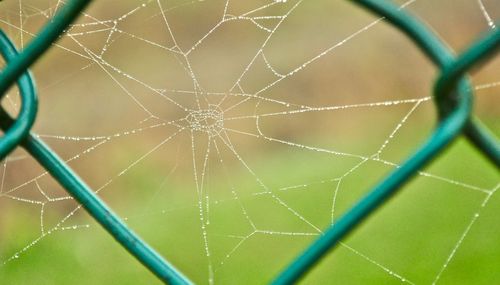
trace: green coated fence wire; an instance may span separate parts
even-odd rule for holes
[[[90,1],[72,1],[63,7],[58,13],[26,48],[22,53],[18,54],[13,45],[2,31],[0,35],[0,49],[8,64],[0,75],[0,94],[4,94],[20,75],[19,84],[22,102],[21,111],[16,120],[12,119],[4,110],[0,108],[0,127],[5,132],[0,144],[0,158],[3,158],[19,144],[26,149],[90,214],[99,223],[125,248],[160,279],[171,284],[190,284],[191,282],[143,241],[124,224],[105,204],[57,155],[34,134],[28,133],[35,119],[37,108],[37,103],[33,80],[26,70],[32,64],[45,52],[64,30],[79,14]]]
[[[457,57],[423,24],[412,15],[386,0],[351,0],[382,17],[409,36],[414,42],[440,69],[440,75],[435,84],[433,92],[439,115],[439,121],[434,131],[424,144],[400,166],[373,189],[335,223],[301,255],[294,261],[274,280],[274,284],[289,284],[297,282],[348,234],[392,196],[423,167],[436,157],[461,134],[465,135],[496,167],[500,169],[500,146],[497,139],[476,119],[471,117],[473,101],[472,87],[465,75],[473,68],[478,67],[500,49],[500,30],[496,29],[478,41]],[[21,107],[17,118],[13,119],[4,109],[0,108],[0,128],[4,131],[4,135],[0,140],[0,158],[3,159],[19,145],[27,150],[115,239],[163,282],[173,284],[188,284],[192,282],[131,231],[63,161],[30,130],[36,118],[37,108],[36,86],[28,68],[43,55],[88,4],[91,0],[73,0],[64,5],[20,54],[4,33],[0,31],[0,52],[7,63],[0,75],[0,96],[3,96],[10,87],[17,82],[21,97]]]
[[[18,87],[20,91],[21,101],[21,105],[19,114],[16,120],[5,132],[3,137],[0,141],[0,158],[2,159],[6,157],[11,151],[15,149],[28,134],[35,121],[37,110],[37,97],[33,79],[30,72],[25,72],[18,80]],[[13,58],[15,58],[17,54],[16,49],[4,33],[0,30],[0,52],[8,64]]]
[[[440,67],[442,72],[435,85],[434,94],[440,117],[437,127],[424,144],[404,163],[379,184],[367,195],[361,199],[335,223],[318,239],[313,243],[275,279],[274,284],[288,284],[296,282],[318,263],[322,258],[348,234],[375,210],[388,200],[423,167],[433,159],[460,134],[465,127],[465,135],[499,168],[500,167],[498,142],[481,127],[469,120],[472,109],[472,88],[463,76],[472,67],[477,65],[497,51],[500,45],[500,30],[495,30],[479,41],[455,60],[451,53],[440,40],[422,24],[411,15],[386,1],[374,0],[358,0],[353,2],[362,6],[383,17],[410,37],[434,63]]]

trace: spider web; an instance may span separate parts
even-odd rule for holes
[[[424,139],[433,125],[433,106],[428,93],[435,71],[400,33],[346,1],[173,1],[96,1],[34,69],[40,92],[41,110],[35,129],[135,230],[197,283],[236,283],[268,280],[390,170]],[[415,284],[455,280],[448,267],[468,270],[462,263],[481,240],[480,235],[498,236],[498,230],[487,232],[487,225],[479,226],[484,211],[491,228],[500,178],[461,143],[431,168],[420,172],[417,179],[398,198],[379,212],[317,269],[313,278],[337,278],[338,282],[356,283],[362,280]],[[86,240],[78,237],[100,236],[99,228],[81,209],[26,153],[18,149],[2,163],[0,198],[5,218],[0,225],[3,245],[0,255],[5,273],[25,268],[23,260],[36,255],[57,256],[52,247]],[[460,49],[486,29],[494,29],[500,6],[497,1],[441,1],[436,9],[432,0],[399,1],[401,8],[413,10],[455,48]],[[22,48],[65,2],[18,0],[1,4],[0,25]],[[482,109],[487,116],[498,88],[498,63],[493,63],[473,79]],[[3,104],[14,113],[18,108],[17,89],[8,93]],[[82,260],[98,262],[103,247]],[[499,248],[491,245],[489,254],[498,256]],[[451,27],[462,35],[458,38],[447,32]],[[81,246],[74,245],[76,255],[82,256]],[[457,165],[456,156],[471,165]],[[451,235],[431,235],[443,230]]]

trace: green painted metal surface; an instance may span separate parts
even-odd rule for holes
[[[476,68],[500,50],[500,30],[496,29],[479,40],[459,56],[455,56],[427,27],[410,14],[389,1],[383,0],[351,0],[355,3],[384,18],[407,35],[436,65],[441,71],[433,91],[439,119],[434,131],[424,144],[399,167],[377,185],[313,243],[274,280],[274,284],[289,284],[297,282],[348,234],[388,200],[423,167],[439,156],[442,151],[459,136],[463,135],[485,155],[496,168],[500,168],[500,145],[495,137],[476,119],[472,117],[473,96],[471,86],[465,75],[472,67]],[[0,31],[0,52],[7,63],[0,75],[0,97],[17,81],[22,100],[21,109],[17,118],[13,119],[0,107],[0,126],[5,134],[0,140],[0,158],[4,158],[18,146],[25,148],[114,238],[162,281],[173,284],[190,284],[191,282],[129,229],[63,161],[30,130],[36,118],[37,106],[36,88],[32,77],[28,69],[61,35],[68,26],[88,4],[91,0],[72,0],[65,5],[22,52],[18,53],[13,45],[4,33]]]

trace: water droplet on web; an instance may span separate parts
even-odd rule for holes
[[[208,109],[194,110],[189,112],[188,116],[184,119],[188,122],[190,130],[201,132],[205,132],[211,137],[217,136],[222,131],[224,124],[223,112],[215,105],[210,105]]]

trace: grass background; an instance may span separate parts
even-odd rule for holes
[[[494,284],[500,277],[498,194],[491,197],[486,207],[481,207],[487,194],[451,182],[458,182],[489,190],[499,184],[499,173],[464,141],[459,140],[425,171],[450,181],[423,176],[413,180],[402,192],[376,213],[307,276],[305,284],[395,284],[403,282],[389,273],[397,274],[416,284],[431,284],[475,215],[479,216],[441,277],[439,284]],[[116,139],[70,163],[95,190],[111,178],[114,180],[100,195],[148,242],[197,283],[207,283],[208,276],[191,161],[190,136],[184,133],[122,176],[115,176],[173,131],[169,127]],[[261,284],[272,278],[317,236],[300,236],[254,233],[240,208],[241,202],[259,230],[282,232],[312,232],[310,228],[266,195],[256,195],[261,186],[219,140],[228,174],[212,155],[205,186],[210,192],[209,237],[216,284]],[[417,49],[397,31],[385,24],[380,24],[261,95],[278,100],[314,106],[334,106],[425,97],[429,92],[437,72]],[[87,136],[107,135],[137,127],[145,114],[97,65],[88,66],[89,60],[55,47],[33,68],[40,90],[41,108],[35,131],[44,134]],[[157,284],[157,280],[133,259],[84,213],[80,211],[63,226],[86,225],[82,228],[55,231],[0,267],[0,284]],[[284,201],[319,228],[325,229],[331,221],[331,201],[337,184],[336,179],[358,163],[359,159],[339,157],[232,134],[231,138],[239,153],[260,179]],[[412,106],[404,104],[388,108],[371,107],[279,117],[260,121],[260,127],[268,136],[307,145],[368,156],[376,151]],[[284,23],[265,50],[267,57],[278,71],[286,72],[370,23],[375,18],[346,1],[304,1]],[[224,27],[193,53],[191,59],[201,84],[210,92],[226,92],[266,34],[248,22],[237,23]],[[116,37],[103,59],[155,88],[192,89],[192,83],[176,60],[160,49],[122,35]],[[475,1],[433,1],[419,0],[408,8],[436,31],[453,49],[459,51],[488,27]],[[38,206],[13,200],[1,194],[0,253],[4,261],[40,237],[40,210]],[[167,14],[181,49],[191,46],[218,21],[225,1],[203,1],[169,10]],[[425,101],[409,119],[380,157],[389,161],[400,162],[419,145],[434,126],[435,116],[432,104]],[[370,160],[342,180],[335,211],[336,218],[394,167]],[[20,46],[45,20],[40,11],[52,12],[52,1],[24,1],[23,37],[19,33],[18,2],[2,3],[1,24]],[[172,45],[161,26],[161,16],[153,4],[120,24],[119,28],[167,46]],[[151,91],[115,74],[119,83],[162,119],[170,120],[186,115],[152,95]],[[37,176],[42,170],[19,150],[12,155],[6,169],[4,189],[11,189]],[[497,87],[477,91],[476,112],[497,135],[499,131]],[[139,5],[137,1],[100,1],[90,6],[88,14],[99,19],[114,19]],[[92,146],[96,142],[47,139],[48,143],[66,160]],[[256,68],[248,73],[243,85],[247,92],[256,92],[274,77],[268,70]],[[44,213],[44,226],[54,225],[76,206],[72,201],[51,204]],[[498,81],[499,60],[495,59],[475,74],[472,80],[477,85]],[[271,104],[259,104],[252,101],[223,115],[227,117],[280,110]],[[108,35],[98,33],[76,38],[92,51],[99,51]],[[36,180],[42,188],[54,197],[65,194],[48,176]],[[31,200],[41,200],[32,182],[16,192],[15,196]],[[243,120],[237,123],[226,122],[228,127],[255,133],[255,120]],[[262,5],[257,1],[235,3],[230,10],[234,14]],[[83,54],[83,50],[71,38],[63,38],[60,45]],[[493,18],[500,18],[498,2],[484,1]],[[205,140],[197,134],[197,160],[202,161]],[[167,95],[186,104],[193,104],[192,98],[173,93]],[[249,236],[229,258],[224,257],[241,241],[235,236]],[[283,191],[278,189],[303,183],[308,186]],[[296,2],[291,1],[282,8],[270,11],[278,14]],[[165,4],[166,10],[183,3],[179,1]],[[16,103],[15,89],[9,96]],[[232,188],[240,198],[234,201]]]

